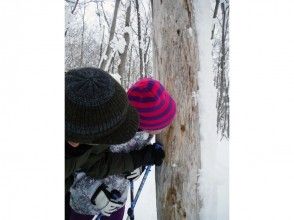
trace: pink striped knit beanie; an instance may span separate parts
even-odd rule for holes
[[[164,128],[171,124],[176,114],[176,104],[170,95],[159,81],[149,78],[145,78],[138,81],[133,85],[129,89],[127,93],[130,104],[138,111],[139,115],[139,128],[143,130],[152,131],[159,130]]]

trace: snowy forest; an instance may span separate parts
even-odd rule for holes
[[[136,219],[143,220],[175,220],[179,219],[198,220],[229,220],[228,164],[230,125],[229,86],[229,0],[65,0],[65,71],[75,68],[89,66],[103,69],[113,76],[126,90],[137,80],[144,77],[153,77],[159,80],[176,99],[178,106],[177,117],[173,125],[159,136],[165,146],[166,158],[162,167],[151,170],[151,176],[147,182],[135,212]]]
[[[65,13],[66,24],[65,31],[65,46],[66,50],[65,67],[68,69],[85,66],[93,66],[101,68],[112,74],[122,84],[124,88],[128,87],[130,83],[136,81],[138,78],[152,76],[152,50],[151,27],[151,6],[150,1],[123,1],[119,0],[115,1],[103,1],[99,0],[81,1],[72,1],[66,0]]]

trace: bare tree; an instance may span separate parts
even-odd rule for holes
[[[135,80],[148,74],[152,75],[152,40],[150,36],[151,28],[151,10],[146,6],[151,7],[150,2],[146,1],[124,0],[125,1],[118,0],[113,3],[113,11],[109,11],[109,4],[106,8],[106,1],[102,0],[65,0],[66,4],[67,22],[64,33],[66,46],[66,69],[88,65],[95,66],[111,71],[115,74],[121,75],[122,83],[124,87]],[[87,19],[91,12],[96,9],[97,23],[92,19]],[[129,27],[127,30],[123,27]],[[124,38],[126,45],[123,41]]]
[[[182,1],[174,0],[153,0],[153,56],[153,65],[156,76],[165,86],[175,99],[177,103],[177,116],[171,126],[159,136],[164,146],[166,157],[161,167],[156,168],[156,177],[157,219],[164,220],[178,220],[182,219],[193,220],[199,220],[200,198],[198,188],[198,182],[199,170],[201,166],[200,155],[199,121],[197,97],[192,95],[198,92],[198,83],[197,72],[199,67],[198,50],[196,35],[196,27],[195,20],[193,16],[192,0],[186,0]]]
[[[220,0],[216,0],[215,8],[214,11],[213,15],[213,19],[216,19],[217,17],[218,10],[219,6]],[[213,24],[212,32],[211,37],[212,40],[214,36],[215,27],[215,24]]]
[[[130,40],[130,35],[128,31],[124,32],[124,36],[126,43],[125,48],[124,46],[124,51],[123,53],[119,53],[120,60],[120,64],[118,66],[118,74],[121,76],[122,80],[122,84],[125,89],[126,87],[126,71],[127,59],[128,51]],[[126,12],[125,27],[129,27],[130,26],[131,8],[131,1],[128,5]]]
[[[228,1],[222,1],[216,0],[215,8],[213,18],[219,22],[217,23],[215,22],[213,27],[212,34],[212,38],[214,41],[213,45],[214,63],[216,64],[214,69],[215,75],[215,85],[217,89],[217,101],[216,105],[217,109],[217,129],[221,136],[222,137],[229,138],[230,131],[229,104],[229,79],[228,75],[229,63],[229,48],[228,44],[229,40],[229,5]],[[220,7],[220,11],[217,9]]]
[[[150,56],[149,51],[150,53],[151,45],[151,36],[150,32],[152,20],[151,17],[150,13],[151,12],[147,13],[144,5],[143,3],[142,6],[144,13],[145,22],[143,22],[142,27],[144,27],[143,40],[144,45],[143,60],[143,64],[145,76],[147,76],[153,74],[149,72],[149,74],[148,74],[150,59],[148,56]],[[151,11],[151,4],[149,4],[150,9]]]
[[[81,48],[80,57],[80,67],[84,66],[83,65],[84,57],[84,41],[85,25],[85,14],[86,6],[87,5],[83,4],[83,8],[82,21],[82,25],[81,40],[81,46],[80,50]]]
[[[102,57],[103,53],[102,55],[103,50],[104,36],[105,31],[105,27],[103,25],[102,36],[100,46],[99,60],[102,60]]]
[[[100,66],[103,70],[104,69],[108,66],[107,65],[112,58],[111,56],[110,58],[111,52],[111,41],[113,40],[115,32],[117,18],[119,5],[120,5],[121,0],[116,0],[115,2],[115,6],[113,16],[112,22],[110,30],[109,39],[107,47],[104,54],[106,54],[102,57],[102,61]],[[113,52],[112,55],[114,55]]]
[[[105,11],[103,5],[103,1],[99,2],[101,3],[102,12],[106,23],[109,28],[109,25],[110,27],[109,22],[105,13]],[[97,6],[98,8],[98,4],[97,2]]]
[[[148,64],[149,60],[146,58],[148,58],[148,54],[151,42],[151,37],[146,37],[146,40],[144,40],[148,42],[146,42],[147,44],[147,46],[145,51],[143,55],[144,66],[144,70],[145,76],[147,76],[148,68]]]
[[[126,87],[124,88],[128,88],[131,81],[131,73],[132,61],[133,49],[133,45],[131,45],[131,47],[129,57],[128,63],[129,63],[128,75],[127,80]]]
[[[108,27],[109,27],[109,24],[106,16],[104,10],[103,5],[103,1],[99,1],[97,0],[96,3],[96,15],[98,16],[99,26],[100,33],[102,29],[102,36],[99,43],[99,53],[98,62],[99,64],[102,59],[103,53],[103,48],[105,33],[105,26],[101,18],[101,12],[102,12],[104,17],[103,17]],[[99,7],[100,4],[98,3],[101,3],[101,11]]]
[[[145,76],[143,70],[144,72],[143,65],[143,54],[142,47],[141,43],[142,45],[141,38],[142,40],[141,31],[141,21],[139,5],[138,0],[135,0],[135,5],[137,17],[137,22],[138,36],[137,34],[138,38],[139,52],[140,63],[140,67],[139,72],[140,70],[140,76],[143,77]]]

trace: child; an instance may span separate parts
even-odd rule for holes
[[[139,130],[136,134],[133,139],[124,144],[114,145],[110,146],[110,152],[126,152],[134,153],[152,148],[154,145],[148,145],[153,135],[158,133],[163,129],[170,125],[176,114],[176,105],[174,101],[159,81],[147,78],[140,80],[133,85],[127,92],[129,101],[131,106],[135,107],[139,114]],[[111,217],[107,219],[123,219],[124,205],[127,199],[129,183],[129,179],[134,179],[140,176],[144,169],[145,168],[141,167],[128,174],[112,175],[100,180],[93,179],[82,172],[76,173],[75,181],[70,190],[71,192],[71,200],[70,202],[72,209],[81,214],[86,215],[96,215],[100,214]],[[109,204],[109,200],[121,205],[114,205],[101,211],[101,209]],[[153,161],[155,165],[161,165],[162,161],[158,160]],[[117,195],[117,198],[112,198],[113,193]],[[142,159],[148,161],[148,155]],[[120,209],[115,213],[112,210]],[[149,165],[148,163],[144,163],[145,165]],[[111,216],[117,216],[114,218]]]

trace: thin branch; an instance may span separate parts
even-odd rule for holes
[[[112,40],[113,40],[115,32],[117,18],[118,12],[119,7],[121,0],[116,0],[115,3],[114,11],[113,16],[112,22],[109,34],[109,38],[107,47],[105,55],[107,56],[107,59],[109,59],[109,55],[110,55],[112,49],[110,45]],[[106,65],[108,61],[104,59],[104,55],[102,58],[101,68],[104,69],[105,69]]]
[[[95,3],[100,1],[94,0],[90,0],[88,1],[83,3],[79,2],[78,4],[87,4],[92,2],[96,2]],[[77,1],[65,0],[65,2],[75,4],[76,2]]]
[[[105,11],[103,6],[103,2],[99,2],[101,3],[102,10],[104,17],[104,18],[106,22],[108,27],[110,27],[110,25],[108,21],[107,17],[105,13]]]
[[[134,29],[132,25],[130,25],[131,29],[132,30],[134,34],[138,36],[138,34],[135,29]]]
[[[68,0],[65,0],[66,2],[75,4],[76,2]]]
[[[214,20],[217,16],[219,6],[220,0],[216,0],[216,3],[213,16],[213,18]],[[214,38],[215,24],[213,24],[212,32],[211,37],[212,40]]]
[[[216,0],[216,3],[214,11],[213,18],[216,18],[218,11],[220,0]]]
[[[64,37],[65,36],[66,38],[68,31],[69,28],[66,28],[65,33]]]
[[[76,2],[72,11],[70,12],[73,14],[74,14],[74,10],[75,12],[77,6],[79,2],[79,0],[76,0]]]
[[[213,26],[211,36],[211,41],[214,37],[215,25],[216,24],[213,24]]]

